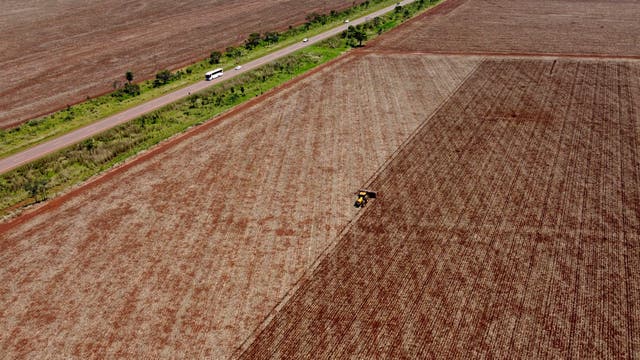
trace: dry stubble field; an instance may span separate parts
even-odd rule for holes
[[[206,125],[132,163],[46,205],[38,211],[0,225],[0,349],[10,358],[36,358],[51,354],[62,357],[144,357],[225,358],[248,337],[356,213],[352,193],[365,182],[432,111],[454,90],[479,63],[477,58],[426,56],[382,56],[370,54],[345,57],[296,83],[211,125]],[[394,69],[394,76],[388,76],[388,69]]]
[[[611,61],[514,59],[489,59],[484,61],[460,89],[430,118],[373,181],[370,187],[383,193],[347,231],[336,246],[260,334],[241,358],[521,358],[525,359],[592,358],[638,358],[640,354],[640,130],[640,62]]]
[[[540,1],[518,0],[448,0],[432,12],[426,13],[376,41],[375,51],[405,51],[455,53],[490,53],[579,54],[595,56],[608,56],[613,55],[640,58],[640,2],[633,0],[550,0]]]
[[[305,16],[314,11],[326,13],[330,10],[351,6],[352,2],[344,0],[241,0],[137,1],[111,0],[19,1],[2,1],[0,16],[0,112],[0,128],[15,126],[37,116],[112,90],[114,81],[123,82],[126,70],[133,70],[136,79],[150,78],[158,71],[165,68],[174,69],[208,56],[210,51],[241,43],[249,33],[280,30],[305,21]]]

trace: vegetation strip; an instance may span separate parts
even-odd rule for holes
[[[107,131],[82,142],[0,175],[0,215],[6,215],[27,205],[44,200],[51,194],[63,191],[168,138],[184,131],[189,127],[203,123],[229,109],[280,85],[303,73],[340,55],[352,47],[360,46],[364,41],[396,26],[403,21],[426,9],[426,1],[417,1],[405,7],[397,7],[395,11],[356,27],[351,27],[340,35],[304,49],[287,57],[196,94]]]
[[[194,64],[173,72],[166,69],[158,71],[155,78],[141,83],[134,83],[135,74],[129,70],[124,74],[122,81],[113,83],[114,92],[94,98],[49,115],[37,118],[12,129],[0,130],[0,158],[14,154],[33,146],[120,112],[202,80],[203,74],[214,67],[230,69],[238,65],[254,60],[298,42],[304,38],[313,36],[335,27],[351,17],[360,17],[388,6],[396,2],[391,0],[370,0],[341,11],[332,11],[327,14],[310,13],[307,17],[307,22],[301,26],[293,27],[282,33],[268,32],[264,34],[251,33],[242,46],[230,46],[224,51],[211,51],[210,57]]]

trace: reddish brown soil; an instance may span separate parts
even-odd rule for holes
[[[551,54],[614,55],[640,57],[640,2],[632,0],[613,1],[563,0],[536,1],[522,0],[499,1],[491,0],[448,0],[437,8],[395,30],[387,36],[381,37],[376,43],[376,49],[419,51],[450,53],[526,53]]]
[[[405,52],[548,54],[637,56],[637,2],[501,2],[450,0],[436,11],[382,38],[372,50],[384,52],[352,54],[219,120],[201,127],[31,213],[0,225],[0,349],[7,358],[224,358],[233,353],[241,357],[322,358],[637,358],[640,353],[640,112],[640,65],[637,61],[492,57],[482,62],[475,57],[420,55]],[[352,192],[364,183],[383,194],[355,217]]]
[[[244,0],[138,1],[134,3],[122,0],[90,1],[75,0],[50,2],[29,0],[3,2],[0,14],[0,108],[0,128],[16,125],[36,116],[111,90],[115,81],[123,82],[124,73],[128,70],[134,71],[136,79],[148,78],[163,68],[175,68],[208,56],[210,51],[243,42],[249,33],[285,29],[290,25],[303,22],[306,15],[315,11],[324,12],[352,5],[352,1],[342,0]]]
[[[569,358],[637,358],[640,353],[640,111],[640,63],[619,61],[535,60],[486,60],[443,107],[422,126],[369,186],[385,194],[370,204],[361,218],[351,226],[336,246],[240,357],[251,358],[460,358],[548,359]]]
[[[371,54],[360,56],[349,56],[212,125],[205,125],[98,180],[45,205],[41,210],[0,225],[0,350],[9,358],[77,357],[136,358],[226,358],[256,329],[355,214],[352,193],[367,180],[431,112],[442,103],[481,61],[475,58],[427,56],[383,56]]]

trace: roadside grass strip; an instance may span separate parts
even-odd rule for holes
[[[279,86],[304,73],[339,56],[358,44],[350,34],[355,30],[365,32],[369,40],[393,27],[388,24],[397,24],[426,10],[426,3],[417,1],[393,12],[319,43],[300,50],[290,55],[180,100],[59,151],[0,175],[0,216],[5,218],[17,214],[27,206],[44,200],[66,190],[163,141],[192,127],[210,120],[236,106]],[[83,111],[80,105],[61,112],[68,115]],[[46,122],[45,127],[54,126]]]
[[[370,0],[340,11],[333,11],[328,14],[313,13],[307,16],[307,22],[301,25],[280,33],[268,32],[250,50],[245,46],[229,46],[226,51],[220,51],[219,63],[212,63],[208,58],[172,72],[158,69],[158,75],[163,80],[150,79],[133,85],[140,92],[126,92],[131,84],[127,84],[124,73],[121,81],[114,81],[114,92],[94,98],[89,98],[85,101],[49,115],[31,120],[15,128],[4,130],[0,129],[0,158],[6,157],[69,132],[176,90],[201,81],[205,72],[218,67],[229,70],[238,65],[249,62],[323,32],[342,24],[349,18],[361,17],[396,3],[391,0]]]

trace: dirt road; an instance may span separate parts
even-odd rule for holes
[[[300,42],[255,60],[243,65],[240,70],[230,70],[223,77],[210,81],[202,81],[178,90],[99,121],[23,151],[0,160],[0,174],[7,172],[17,167],[35,160],[58,150],[76,143],[121,124],[134,119],[144,114],[176,101],[189,95],[243,73],[249,71],[308,46],[336,35],[345,30],[351,25],[357,25],[394,10],[395,5],[380,10],[364,17],[359,18],[313,37],[309,38],[308,42]],[[414,0],[400,1],[401,5],[411,4]]]

